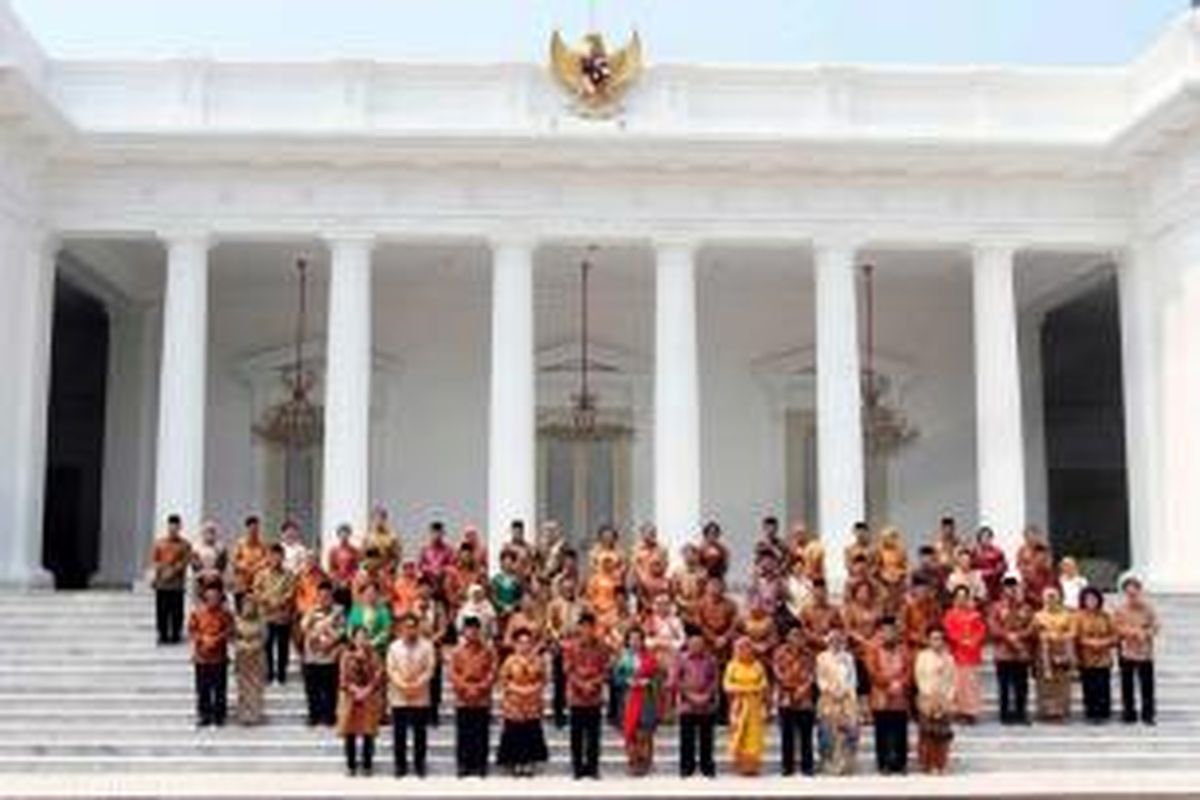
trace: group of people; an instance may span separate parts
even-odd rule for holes
[[[380,727],[391,723],[395,774],[425,776],[428,727],[439,724],[445,682],[454,701],[458,775],[486,776],[493,705],[502,721],[496,763],[515,776],[532,776],[548,756],[543,722],[569,729],[573,776],[599,778],[601,729],[606,723],[621,730],[630,774],[644,775],[653,769],[656,736],[665,722],[677,724],[680,775],[715,776],[714,732],[725,726],[730,761],[737,774],[761,773],[770,721],[778,725],[782,774],[852,773],[862,728],[873,725],[877,769],[887,775],[907,772],[910,726],[915,719],[919,768],[928,773],[945,772],[956,725],[973,724],[982,715],[980,672],[987,644],[994,659],[1003,724],[1030,724],[1029,683],[1035,680],[1037,718],[1064,722],[1070,715],[1073,682],[1081,682],[1086,719],[1097,724],[1111,717],[1112,665],[1119,663],[1123,720],[1155,723],[1153,645],[1158,623],[1136,575],[1121,577],[1121,606],[1111,614],[1069,557],[1056,563],[1045,535],[1030,527],[1012,563],[985,527],[967,542],[948,517],[918,550],[915,564],[899,530],[857,524],[842,555],[842,603],[834,603],[826,581],[828,555],[821,540],[799,524],[785,537],[776,518],[764,518],[744,591],[736,598],[726,589],[731,557],[719,525],[709,522],[673,566],[652,525],[640,528],[627,549],[613,526],[602,527],[587,553],[576,552],[557,523],[545,523],[531,541],[521,520],[513,522],[493,575],[480,532],[468,527],[454,544],[438,521],[411,558],[381,508],[359,538],[345,525],[323,558],[305,545],[299,528],[286,522],[276,542],[266,542],[259,520],[251,516],[231,549],[207,523],[193,545],[174,515],[153,550],[159,642],[181,641],[185,593],[195,592],[195,607],[186,621],[195,663],[198,725],[224,725],[230,650],[238,687],[236,717],[243,725],[262,722],[264,685],[287,682],[290,651],[299,652],[311,725],[334,725],[343,738],[349,774],[371,774]]]

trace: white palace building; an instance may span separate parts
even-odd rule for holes
[[[291,509],[314,537],[345,521],[362,528],[376,503],[411,537],[437,517],[455,528],[475,522],[497,542],[512,520],[562,520],[577,540],[603,519],[627,528],[651,520],[672,547],[693,536],[702,520],[720,520],[743,566],[762,515],[805,521],[837,551],[855,519],[895,523],[917,541],[948,513],[966,529],[989,524],[1010,547],[1028,522],[1047,528],[1057,549],[1111,569],[1138,568],[1156,591],[1200,590],[1200,15],[1184,14],[1131,64],[1100,68],[867,66],[799,63],[773,67],[659,63],[648,38],[645,67],[607,115],[585,115],[538,52],[521,64],[51,60],[5,7],[0,27],[0,580],[17,585],[115,586],[135,580],[163,515],[177,510],[192,533],[208,517],[232,533],[250,511],[276,525]],[[308,397],[323,417],[324,439],[308,451],[284,450],[260,434],[271,409],[287,398],[295,340],[300,341]],[[585,364],[598,422],[581,438],[575,406]],[[297,338],[297,259],[310,264],[307,326]],[[586,307],[580,289],[583,259],[591,263]]]

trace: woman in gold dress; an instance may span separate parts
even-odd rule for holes
[[[1076,626],[1074,614],[1064,606],[1060,592],[1055,586],[1043,591],[1043,608],[1034,617],[1034,625],[1038,642],[1038,654],[1036,666],[1037,704],[1040,718],[1047,721],[1066,721],[1070,715],[1072,681],[1075,671],[1075,658]]]
[[[265,624],[261,616],[257,602],[252,595],[247,595],[242,604],[242,608],[235,621],[234,662],[238,691],[236,716],[240,724],[249,726],[261,723],[263,718],[263,696],[265,684]]]
[[[743,636],[737,640],[734,649],[734,656],[726,667],[722,685],[730,703],[729,726],[729,745],[731,758],[737,772],[744,776],[754,776],[760,773],[765,745],[766,697],[769,685],[766,670],[763,665],[755,656],[753,645],[748,637]]]

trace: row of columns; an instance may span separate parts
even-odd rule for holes
[[[700,392],[698,366],[695,245],[684,240],[656,244],[654,451],[654,509],[659,535],[672,552],[694,535],[701,521]],[[534,240],[504,240],[493,245],[488,464],[488,528],[494,540],[506,535],[511,520],[536,520],[536,418],[533,283]],[[839,551],[853,523],[864,515],[863,445],[856,280],[857,246],[851,242],[829,242],[815,246],[819,526],[833,553]],[[330,237],[331,267],[328,322],[323,504],[322,531],[327,538],[342,521],[360,527],[368,519],[371,370],[371,238],[363,236]],[[994,527],[1001,544],[1012,545],[1025,523],[1024,475],[1013,248],[977,248],[974,259],[974,312],[979,519]],[[161,373],[156,505],[157,519],[176,511],[192,524],[202,516],[209,239],[192,235],[169,238]]]

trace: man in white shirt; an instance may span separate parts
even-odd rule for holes
[[[426,774],[427,729],[431,702],[430,688],[436,665],[436,653],[432,642],[421,634],[419,620],[415,614],[407,613],[400,619],[400,636],[389,646],[386,662],[388,681],[388,695],[393,727],[395,776],[399,778],[408,775],[408,731],[413,733],[413,763],[415,774],[422,779]]]
[[[295,521],[289,520],[283,523],[281,529],[280,542],[284,550],[283,567],[290,574],[297,575],[305,563],[310,551],[308,547],[304,542],[299,526]]]

